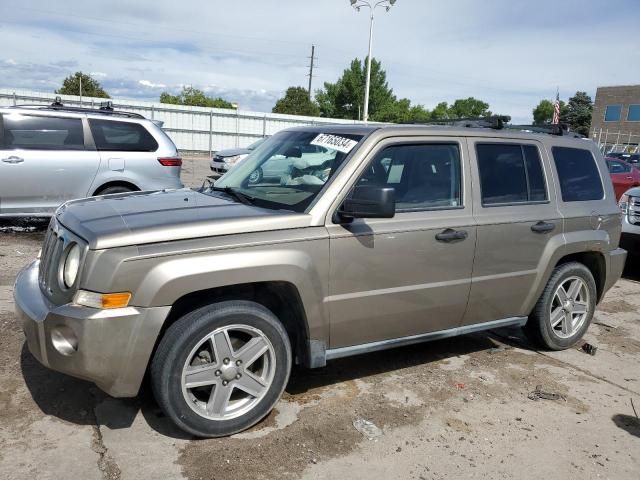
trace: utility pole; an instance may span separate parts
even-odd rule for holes
[[[80,73],[79,78],[79,92],[80,102],[80,106],[82,106],[82,73]]]
[[[310,68],[308,76],[309,77],[309,81],[308,92],[309,98],[311,101],[312,95],[312,84],[313,74],[315,55],[315,45],[312,45],[311,49],[310,64]]]

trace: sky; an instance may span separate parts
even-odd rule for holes
[[[23,0],[19,2],[0,1],[0,87],[54,91],[65,77],[80,69],[96,78],[112,97],[157,100],[162,91],[177,92],[186,84],[239,104],[241,110],[269,111],[288,86],[307,86],[310,48],[315,43],[317,59],[312,88],[337,79],[353,58],[367,56],[369,23],[368,12],[351,9],[348,0],[110,0]],[[565,100],[580,89],[594,96],[597,86],[640,84],[640,0],[398,0],[389,12],[379,8],[375,12],[373,56],[381,61],[395,95],[431,109],[438,103],[472,96],[488,102],[494,113],[511,115],[515,123],[531,123],[531,111],[542,98],[554,99],[557,88]]]

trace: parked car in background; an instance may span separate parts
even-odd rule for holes
[[[636,187],[625,192],[620,199],[619,204],[623,212],[622,233],[620,246],[629,252],[630,258],[637,259],[640,254],[640,187]]]
[[[210,162],[210,169],[217,174],[222,175],[238,163],[244,159],[254,150],[263,143],[266,138],[261,138],[248,146],[243,148],[230,148],[217,151],[213,156]]]
[[[633,187],[640,186],[640,169],[624,161],[610,158],[607,158],[606,161],[614,187],[617,200],[628,190]]]
[[[49,106],[0,107],[0,216],[51,216],[57,207],[68,200],[92,196],[141,190],[155,190],[181,188],[180,174],[182,162],[175,145],[158,125],[138,114],[116,111],[111,108],[91,109],[66,107],[57,102]]]
[[[636,153],[616,152],[612,152],[607,154],[606,153],[606,158],[616,159],[625,161],[632,164],[640,164],[640,153]]]
[[[501,327],[520,326],[541,349],[562,350],[573,347],[588,329],[597,304],[621,276],[627,253],[619,248],[621,217],[605,162],[594,143],[574,138],[487,128],[356,125],[318,125],[280,131],[210,187],[199,191],[144,192],[68,202],[58,210],[47,231],[41,256],[20,272],[13,289],[16,308],[31,353],[49,368],[92,381],[114,397],[135,397],[146,375],[162,411],[181,429],[203,438],[230,435],[250,427],[266,416],[283,394],[294,362],[314,369],[333,359]],[[250,183],[251,176],[274,158],[286,159],[288,173],[276,183]]]

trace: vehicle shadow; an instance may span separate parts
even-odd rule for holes
[[[630,280],[636,281],[640,282],[640,256],[628,257],[623,274],[623,278]]]
[[[636,417],[624,414],[617,414],[612,417],[612,421],[614,422],[616,426],[624,430],[631,435],[640,438],[640,420]]]

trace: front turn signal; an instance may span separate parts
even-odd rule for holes
[[[75,295],[73,300],[75,304],[100,309],[111,309],[127,307],[131,298],[131,292],[105,293],[99,293],[82,290],[78,290]]]

